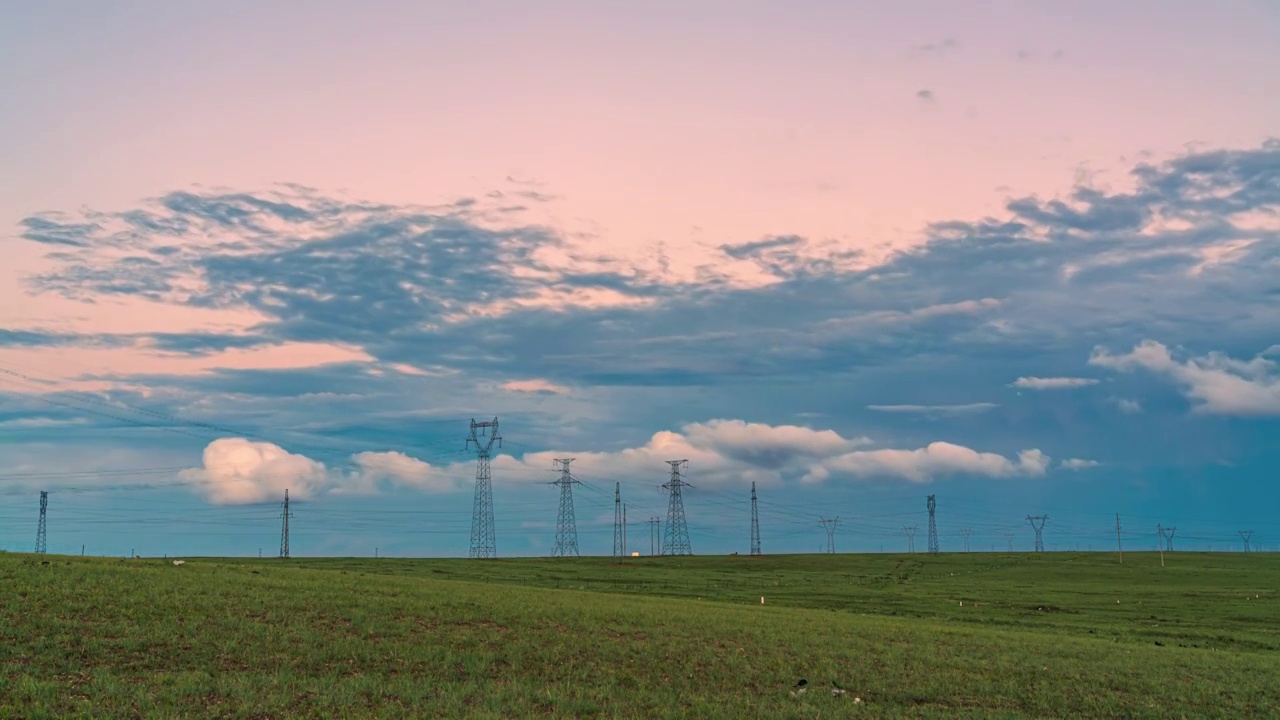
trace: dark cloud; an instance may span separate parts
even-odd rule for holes
[[[916,45],[913,49],[913,53],[918,55],[938,57],[942,57],[959,50],[961,46],[960,42],[953,38],[945,38],[939,41]]]

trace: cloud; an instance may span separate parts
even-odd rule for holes
[[[934,442],[922,448],[911,450],[881,449],[850,452],[827,460],[814,468],[805,479],[810,482],[825,480],[833,474],[843,474],[860,478],[896,478],[916,482],[924,482],[941,476],[960,474],[991,477],[1040,476],[1046,473],[1050,459],[1037,449],[1023,450],[1015,461],[995,453],[976,451],[966,447],[946,442]]]
[[[922,101],[928,103],[932,103],[935,99],[935,95],[932,90],[922,89],[916,92],[916,97]]]
[[[959,50],[961,46],[960,42],[953,38],[945,38],[940,41],[921,44],[917,45],[912,49],[914,54],[938,57],[942,57]]]
[[[1090,378],[1068,377],[1020,377],[1011,384],[1011,386],[1026,389],[1041,390],[1064,389],[1082,387],[1097,384],[1099,380]]]
[[[1186,396],[1193,401],[1197,412],[1227,415],[1256,416],[1280,415],[1280,376],[1275,362],[1260,354],[1247,361],[1237,360],[1218,352],[1180,362],[1176,361],[1167,346],[1152,340],[1143,340],[1127,353],[1116,355],[1100,347],[1094,350],[1089,360],[1090,364],[1123,372],[1144,369],[1168,378],[1178,385]]]
[[[512,392],[523,393],[560,395],[569,393],[569,389],[564,386],[555,384],[542,379],[529,379],[527,380],[514,380],[503,383],[501,387],[505,390]]]
[[[398,452],[361,452],[352,458],[352,470],[346,471],[327,468],[325,464],[301,454],[291,453],[272,443],[251,441],[243,438],[221,438],[208,444],[203,451],[201,467],[183,470],[178,474],[181,480],[192,483],[211,503],[225,505],[249,504],[282,500],[287,489],[292,499],[307,500],[328,493],[371,493],[386,485],[400,486],[429,491],[444,491],[456,489],[455,482],[427,464]]]
[[[1142,406],[1139,401],[1132,399],[1121,398],[1116,400],[1117,405],[1121,412],[1128,414],[1137,414],[1142,412]]]
[[[911,414],[917,414],[941,417],[979,413],[983,413],[998,407],[997,403],[982,402],[954,405],[914,405],[910,404],[894,405],[867,405],[868,409],[880,412]]]
[[[1098,461],[1076,458],[1064,460],[1060,463],[1060,467],[1070,470],[1078,470],[1092,467],[1096,467],[1100,465]]]

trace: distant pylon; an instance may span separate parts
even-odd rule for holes
[[[935,520],[936,506],[935,496],[930,494],[927,498],[928,520],[928,552],[936,555],[939,551],[936,524]]]
[[[681,479],[681,467],[687,467],[688,460],[669,460],[668,463],[671,467],[670,481],[661,487],[669,491],[669,506],[663,548],[663,555],[692,555],[681,491],[683,487],[693,487]]]
[[[1004,533],[1006,538],[1009,552],[1013,552],[1013,543],[1014,533]]]
[[[615,512],[614,525],[613,548],[612,557],[620,559],[623,557],[623,527],[622,506],[620,496],[620,482],[615,482]]]
[[[561,477],[549,484],[560,486],[560,500],[556,528],[555,543],[552,554],[553,557],[579,556],[575,514],[572,493],[572,486],[579,481],[572,477],[570,470],[570,464],[574,458],[554,459],[561,471]]]
[[[834,533],[839,521],[838,516],[832,519],[820,518],[820,521],[827,535],[827,547],[826,552],[833,555],[835,551],[834,540]]]
[[[757,499],[756,488],[756,484],[753,480],[751,494],[751,535],[750,554],[753,556],[761,556],[761,551]]]
[[[1042,530],[1048,518],[1047,514],[1038,516],[1028,516],[1026,518],[1033,528],[1035,533],[1035,552],[1043,552]]]
[[[1250,539],[1253,531],[1238,531],[1244,542],[1244,552],[1250,552]]]
[[[496,558],[496,541],[490,467],[490,451],[495,440],[501,448],[498,418],[496,417],[491,421],[478,423],[472,418],[467,443],[468,450],[475,443],[477,454],[477,465],[469,558]]]
[[[1160,530],[1162,537],[1164,537],[1166,542],[1165,546],[1166,550],[1170,552],[1174,551],[1173,540],[1174,535],[1176,532],[1176,527],[1171,528],[1162,528]]]
[[[35,553],[40,554],[46,553],[46,515],[48,499],[48,491],[40,491],[39,516],[37,535],[35,546]]]
[[[288,491],[286,488],[282,508],[282,528],[279,557],[285,559],[290,558],[289,520],[292,516],[289,507],[289,500]]]
[[[904,526],[903,530],[907,537],[908,541],[908,549],[909,553],[914,553],[914,535],[917,529],[915,526]]]
[[[969,543],[969,538],[973,530],[965,528],[960,531],[963,537],[964,545],[964,552],[970,552]]]

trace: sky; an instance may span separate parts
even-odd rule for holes
[[[1032,549],[1030,516],[1047,515],[1046,550],[1113,550],[1119,535],[1128,550],[1157,549],[1157,527],[1174,528],[1175,549],[1242,550],[1245,529],[1255,549],[1280,549],[1280,490],[1280,42],[1280,6],[1268,1],[990,2],[978,8],[943,2],[527,2],[99,3],[65,1],[0,7],[0,550],[29,552],[35,544],[40,491],[48,491],[48,552],[108,555],[277,555],[282,498],[289,490],[292,555],[467,556],[477,460],[469,423],[499,419],[491,466],[498,555],[550,555],[560,502],[554,459],[570,457],[580,553],[611,553],[616,489],[627,508],[628,550],[648,554],[653,529],[667,530],[669,460],[685,460],[683,501],[694,553],[748,552],[752,484],[756,487],[764,553],[825,551],[822,518],[836,518],[836,551],[897,552],[925,549],[930,494],[942,551]]]

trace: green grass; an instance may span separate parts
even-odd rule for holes
[[[997,554],[631,558],[621,567],[605,559],[400,560],[396,559],[192,560],[178,568],[165,561],[0,554],[0,717],[671,717],[1265,717],[1280,714],[1280,555],[1177,553],[1161,568],[1156,555],[1128,554],[1123,565],[1105,554]],[[790,688],[803,676],[811,691],[793,698]],[[832,697],[833,680],[849,691]]]

